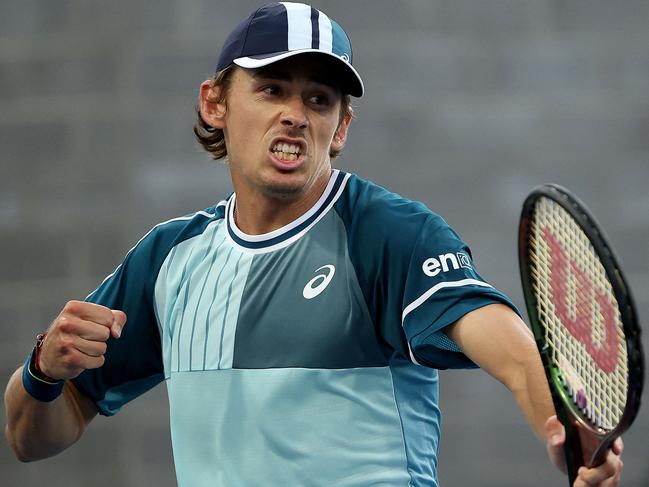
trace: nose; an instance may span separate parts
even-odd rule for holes
[[[287,100],[283,111],[281,115],[281,124],[286,127],[303,129],[307,128],[309,124],[305,104],[301,97],[292,97]]]

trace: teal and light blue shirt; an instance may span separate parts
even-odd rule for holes
[[[168,386],[171,432],[178,483],[181,487],[248,486],[437,486],[437,452],[440,434],[440,412],[438,408],[438,369],[475,366],[442,330],[470,311],[496,302],[513,306],[508,298],[484,281],[476,271],[468,248],[442,218],[421,204],[403,198],[354,175],[334,170],[322,197],[307,213],[284,227],[264,235],[247,235],[237,228],[234,220],[235,194],[212,208],[156,225],[127,255],[123,262],[87,300],[127,312],[128,321],[119,340],[110,339],[104,367],[83,372],[73,383],[94,401],[102,415],[113,415],[126,403],[164,380]]]

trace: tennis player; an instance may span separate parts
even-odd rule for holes
[[[210,208],[156,225],[129,252],[119,267],[84,301],[69,301],[6,387],[7,439],[19,460],[28,461],[52,456],[76,442],[96,414],[113,415],[126,403],[165,380],[169,395],[172,441],[179,486],[437,486],[437,452],[440,435],[438,369],[481,367],[509,388],[537,436],[547,443],[551,461],[561,469],[563,428],[556,420],[535,342],[509,299],[479,276],[468,247],[442,218],[420,203],[409,201],[353,174],[332,168],[332,161],[344,148],[353,114],[349,96],[362,97],[364,85],[353,64],[350,40],[339,24],[320,11],[304,4],[281,2],[260,7],[234,29],[223,46],[214,78],[201,83],[196,134],[201,144],[215,159],[227,158],[235,192]],[[613,487],[619,483],[621,442],[600,467],[582,470],[575,486]]]

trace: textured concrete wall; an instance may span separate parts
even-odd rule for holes
[[[514,244],[519,206],[530,187],[550,180],[569,187],[588,203],[608,231],[629,275],[641,316],[649,317],[649,2],[592,0],[513,0],[321,1],[314,2],[351,32],[357,66],[366,80],[367,96],[356,102],[357,116],[346,153],[336,164],[426,203],[445,217],[471,245],[481,273],[521,304]],[[45,328],[68,299],[82,298],[119,263],[123,255],[155,222],[209,206],[229,193],[228,169],[209,161],[194,145],[191,130],[197,85],[211,74],[220,45],[235,22],[246,16],[258,2],[193,0],[67,1],[24,0],[0,3],[0,328],[0,376],[6,379],[29,351],[35,334]],[[444,433],[440,455],[440,476],[446,486],[532,486],[565,485],[545,460],[544,448],[532,436],[505,389],[481,371],[442,373]],[[96,420],[80,443],[54,459],[28,465],[17,464],[5,444],[0,447],[0,484],[10,486],[56,486],[174,485],[165,388],[161,386],[125,408],[116,418]],[[646,436],[649,431],[649,408],[645,407],[627,438],[625,487],[649,486]]]

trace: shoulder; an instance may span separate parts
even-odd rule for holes
[[[336,209],[348,230],[356,234],[383,241],[412,246],[423,232],[427,233],[439,231],[445,232],[451,229],[444,219],[420,202],[411,200],[391,191],[372,182],[352,174],[349,178],[344,192],[336,205]]]
[[[163,253],[178,244],[204,232],[209,225],[224,218],[225,210],[225,201],[221,201],[217,205],[189,214],[164,221],[157,224],[152,228],[141,238],[130,252],[137,251],[138,253],[147,252]]]
[[[146,287],[151,286],[163,262],[175,246],[205,231],[209,224],[223,218],[225,202],[221,202],[215,206],[183,216],[167,220],[159,223],[146,233],[126,254],[123,260],[117,267],[86,299],[93,302],[108,299],[106,293],[113,297],[111,289],[123,287],[126,281],[143,283]]]
[[[163,221],[157,224],[146,233],[126,254],[123,261],[109,278],[117,274],[126,273],[136,273],[149,274],[156,271],[175,246],[205,232],[209,225],[214,222],[224,218],[225,200],[216,205],[190,214]]]

